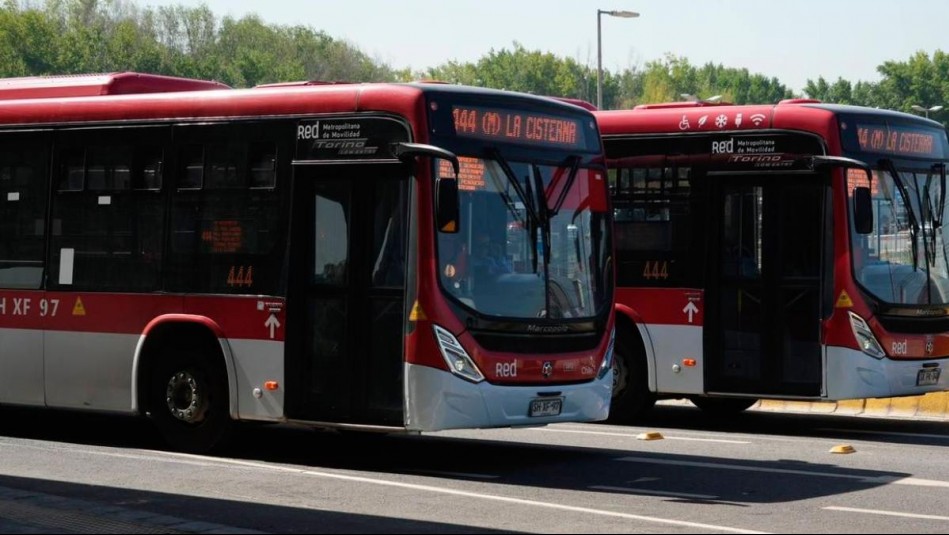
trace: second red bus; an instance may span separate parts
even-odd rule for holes
[[[949,361],[949,237],[944,228],[949,150],[945,128],[933,121],[901,113],[796,100],[773,105],[743,106],[679,103],[642,106],[633,110],[596,112],[607,154],[615,213],[619,281],[616,373],[612,420],[631,421],[660,398],[688,398],[705,410],[728,413],[746,409],[760,399],[827,401],[916,395],[948,389],[949,379],[944,371]]]

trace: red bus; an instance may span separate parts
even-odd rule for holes
[[[828,105],[816,101],[792,100],[773,105],[742,106],[682,103],[641,106],[633,110],[596,112],[608,160],[614,209],[618,269],[616,381],[611,419],[627,422],[652,406],[657,398],[687,398],[704,410],[735,414],[760,399],[828,401],[916,395],[948,389],[945,369],[949,356],[949,238],[942,227],[946,203],[947,134],[940,124],[919,117],[874,109]]]
[[[613,287],[612,226],[601,141],[591,112],[541,97],[439,84],[362,84],[288,83],[238,90],[210,82],[120,72],[119,74],[0,80],[0,404],[150,415],[173,448],[204,451],[221,442],[234,421],[285,422],[360,430],[411,431],[518,426],[604,419],[608,413],[612,380]]]

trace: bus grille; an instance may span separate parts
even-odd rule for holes
[[[928,318],[918,317],[903,317],[878,315],[877,319],[886,330],[892,333],[913,334],[939,334],[949,331],[949,317]]]
[[[597,347],[602,338],[602,334],[593,333],[564,335],[538,334],[516,334],[481,331],[470,331],[480,346],[489,351],[506,352],[520,354],[545,354],[572,353],[592,350]]]

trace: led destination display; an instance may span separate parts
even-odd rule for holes
[[[496,108],[465,106],[452,106],[452,112],[456,136],[523,144],[532,144],[550,147],[587,149],[587,135],[583,118],[557,116]]]
[[[937,131],[930,129],[857,124],[857,137],[861,151],[908,157],[919,157],[941,159],[945,157],[945,134],[937,135]]]

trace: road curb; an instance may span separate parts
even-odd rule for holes
[[[752,409],[772,412],[782,412],[828,414],[836,414],[854,416],[905,418],[920,418],[940,420],[949,420],[949,392],[939,392],[919,396],[894,398],[851,400],[836,402],[812,402],[765,400],[755,405]]]

